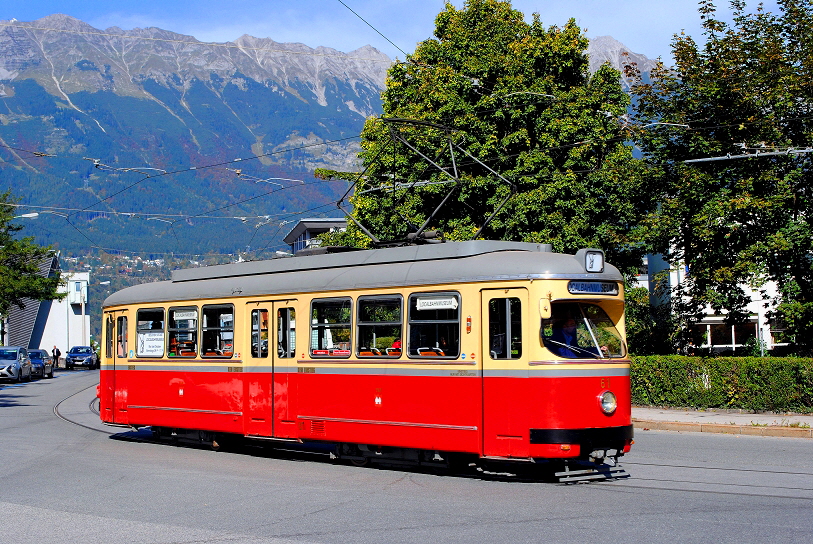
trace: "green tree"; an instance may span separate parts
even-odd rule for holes
[[[690,272],[673,299],[683,316],[699,316],[705,306],[727,313],[731,321],[744,320],[749,297],[743,286],[764,289],[771,279],[779,288],[780,296],[772,302],[777,315],[783,316],[792,329],[794,342],[808,350],[813,346],[813,231],[810,224],[813,193],[810,152],[792,153],[793,149],[810,148],[813,123],[813,11],[810,0],[779,0],[780,12],[748,11],[743,0],[729,2],[735,16],[730,24],[718,19],[715,5],[709,0],[700,1],[699,13],[703,21],[705,43],[701,45],[683,33],[673,38],[674,68],[659,65],[648,82],[639,78],[633,90],[637,106],[633,124],[648,127],[635,133],[656,184],[659,207],[642,222],[640,235],[650,243],[650,250],[664,253],[671,262],[684,262]]]
[[[56,291],[63,281],[59,274],[49,277],[40,275],[39,265],[44,259],[53,257],[52,248],[35,245],[31,236],[21,238],[16,235],[24,228],[12,222],[17,210],[9,190],[0,194],[0,316],[7,316],[13,305],[23,309],[25,299],[46,300],[62,299],[65,295]]]
[[[364,171],[351,198],[353,217],[380,240],[402,240],[420,227],[441,231],[448,240],[472,239],[490,216],[495,215],[478,236],[482,238],[551,243],[556,251],[572,252],[586,246],[605,248],[609,261],[629,271],[640,263],[642,248],[632,242],[631,231],[639,216],[652,205],[643,167],[624,143],[624,127],[616,120],[628,110],[629,98],[620,85],[620,73],[606,64],[591,76],[586,55],[587,39],[572,19],[562,27],[544,27],[536,13],[531,24],[505,0],[467,0],[462,10],[448,4],[437,17],[434,37],[419,44],[415,52],[389,70],[383,97],[383,117],[369,119],[364,128],[361,155]],[[356,245],[366,243],[359,229],[352,223],[340,241]],[[433,218],[432,213],[448,197]]]

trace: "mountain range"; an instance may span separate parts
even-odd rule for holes
[[[32,22],[0,21],[0,170],[4,185],[21,198],[21,214],[40,211],[35,229],[37,240],[77,255],[91,246],[150,253],[203,254],[281,250],[281,238],[304,211],[304,216],[340,214],[333,204],[346,190],[346,183],[314,180],[314,168],[355,170],[360,134],[365,118],[381,113],[380,93],[392,59],[369,45],[348,53],[244,35],[233,42],[213,44],[157,28],[125,30],[116,27],[100,30],[67,15],[52,15]],[[644,56],[626,52],[624,45],[607,36],[591,40],[589,52],[593,71],[604,61],[619,67],[627,59],[646,72],[654,62]]]

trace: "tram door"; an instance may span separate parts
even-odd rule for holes
[[[523,419],[523,404],[528,400],[523,398],[528,375],[527,353],[531,338],[528,334],[530,316],[527,289],[514,289],[482,290],[482,302],[483,404],[483,451],[485,455],[509,457],[527,455],[527,426]]]
[[[126,406],[116,403],[126,403],[126,395],[121,394],[126,389],[121,377],[121,370],[126,368],[129,347],[128,342],[127,316],[125,311],[104,312],[105,343],[100,367],[105,371],[101,372],[100,383],[100,414],[103,421],[114,423],[126,423]]]
[[[287,375],[288,365],[296,367],[296,339],[295,332],[296,318],[295,301],[285,300],[249,304],[251,331],[250,352],[246,358],[249,362],[246,394],[247,406],[246,434],[257,436],[278,436],[280,430],[275,428],[274,420],[281,418],[286,419],[287,405]]]

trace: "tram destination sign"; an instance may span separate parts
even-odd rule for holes
[[[618,284],[614,282],[586,281],[570,281],[568,284],[568,292],[571,294],[588,294],[611,295],[618,295]]]

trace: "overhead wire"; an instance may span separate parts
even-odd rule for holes
[[[405,57],[409,55],[391,40],[370,23],[362,17],[355,11],[351,8],[342,0],[336,0],[341,4],[377,33],[388,42],[401,52]]]

